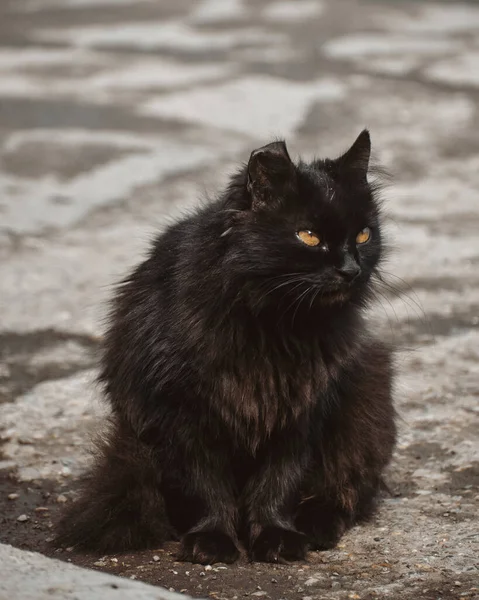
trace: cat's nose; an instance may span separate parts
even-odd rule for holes
[[[336,270],[346,281],[351,282],[359,276],[361,269],[357,262],[353,259],[349,259],[344,262],[340,267],[336,267]]]

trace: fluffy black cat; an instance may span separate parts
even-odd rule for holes
[[[370,137],[364,130],[349,150],[338,159],[293,164],[283,142],[275,142],[254,151],[222,196],[167,229],[155,242],[147,259],[121,284],[114,299],[105,344],[100,378],[112,411],[110,432],[102,444],[79,498],[62,520],[58,544],[105,552],[159,546],[164,540],[181,536],[180,559],[199,563],[232,562],[238,557],[239,539],[245,542],[251,560],[268,561],[303,559],[307,549],[332,548],[347,528],[372,514],[395,441],[394,411],[391,398],[393,368],[390,349],[368,332],[362,314],[369,301],[382,253],[380,214],[375,188],[368,180]]]

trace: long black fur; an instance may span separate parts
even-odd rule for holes
[[[391,350],[369,333],[362,315],[369,302],[382,255],[380,212],[374,187],[368,181],[370,137],[365,130],[346,154],[337,159],[293,164],[282,141],[257,149],[220,198],[173,225],[157,238],[149,255],[119,287],[113,303],[102,360],[101,381],[112,410],[110,432],[100,445],[94,466],[85,479],[83,491],[61,521],[57,543],[104,553],[159,545],[168,538],[181,536],[180,559],[203,563],[232,562],[238,557],[239,539],[244,540],[252,560],[303,559],[307,548],[331,548],[349,526],[371,516],[395,442],[394,412],[391,397],[392,367]],[[296,233],[309,230],[322,240],[317,246],[307,246]],[[368,243],[356,244],[356,235],[367,226],[372,234]]]

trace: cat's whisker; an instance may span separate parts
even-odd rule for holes
[[[402,341],[399,346],[397,339],[397,335],[392,323],[391,322],[391,317],[390,313],[386,310],[382,303],[380,298],[384,299],[390,304],[390,300],[383,294],[376,289],[373,293],[373,297],[375,301],[380,305],[382,309],[385,314],[390,330],[391,334],[391,340],[393,341],[394,345],[400,347],[401,351],[412,351],[417,350],[418,346],[406,346]],[[400,323],[400,318],[396,317],[397,322]]]
[[[382,274],[375,274],[377,284],[376,288],[381,287],[387,292],[392,293],[395,297],[399,299],[410,309],[411,309],[417,319],[430,330],[431,335],[433,335],[432,329],[427,315],[421,305],[419,299],[412,298],[403,290],[383,278]],[[399,281],[413,292],[413,291],[410,285],[402,279],[390,273],[385,273],[385,275],[392,277],[396,277]],[[408,324],[409,322],[409,312],[408,314]]]
[[[374,300],[381,308],[384,313],[387,323],[388,323],[391,335],[391,339],[395,338],[394,337],[394,332],[390,317],[390,315],[383,304],[382,300],[380,299],[384,299],[384,295],[383,295],[377,290],[372,290],[371,293],[372,297]]]
[[[321,288],[319,287],[318,286],[315,292],[312,296],[312,299],[310,303],[309,310],[311,310],[314,303],[318,295],[321,291]]]
[[[283,279],[291,279],[304,274],[298,272],[296,273],[292,273],[282,274],[280,275],[268,278],[266,280],[259,284],[260,287],[266,286],[278,280]]]
[[[293,300],[288,306],[282,313],[278,321],[278,324],[288,312],[294,305],[298,299],[297,295]],[[287,290],[283,297],[284,298],[289,294],[290,294],[297,290],[300,286],[305,284],[304,280],[302,280],[292,289],[291,290]]]
[[[267,290],[266,291],[258,300],[258,304],[261,304],[266,297],[279,289],[288,285],[292,285],[293,283],[297,282],[297,279],[292,279],[294,280],[289,280],[280,284],[279,284],[271,289]]]
[[[311,284],[299,297],[298,302],[297,300],[297,305],[293,314],[292,322],[292,326],[294,326],[294,323],[296,315],[301,304],[304,298],[308,295],[312,288]]]
[[[399,324],[399,319],[395,309],[391,301],[387,296],[387,295],[383,293],[379,287],[374,291],[378,294],[385,300],[386,300],[391,308],[391,309],[394,314],[396,320]]]
[[[279,284],[270,290],[267,290],[260,298],[258,302],[260,302],[265,299],[268,295],[281,288],[292,284],[302,280],[303,278],[303,274],[297,274],[302,276],[301,277],[288,275],[291,278],[287,281]],[[273,280],[278,278],[274,277]]]
[[[379,280],[381,284],[397,295],[397,297],[405,297],[413,303],[424,317],[427,320],[427,316],[421,304],[419,297],[410,284],[400,277],[394,274],[389,272],[384,271],[381,273],[376,274],[377,279]],[[389,277],[397,279],[405,288],[408,292],[405,292],[399,288],[396,287],[392,282],[388,282],[384,277]],[[415,297],[411,297],[407,294],[411,294]]]

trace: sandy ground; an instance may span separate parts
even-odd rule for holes
[[[0,7],[0,509],[0,541],[201,597],[233,599],[248,596],[288,600],[393,598],[399,600],[479,598],[479,401],[479,4],[471,2],[372,2],[301,0],[272,1],[234,0],[2,0]],[[392,337],[399,347],[396,399],[402,433],[388,479],[391,490],[374,522],[349,532],[333,552],[311,553],[306,564],[272,566],[246,563],[208,568],[174,562],[175,544],[150,552],[114,557],[89,557],[50,548],[52,525],[63,505],[72,501],[78,474],[86,464],[90,436],[98,425],[101,409],[93,382],[104,304],[112,283],[138,261],[154,231],[206,193],[215,194],[237,162],[276,135],[286,137],[292,155],[334,155],[347,148],[364,125],[370,128],[377,157],[394,173],[394,184],[387,193],[388,228],[393,250],[387,269],[392,287],[371,314],[383,336]]]

